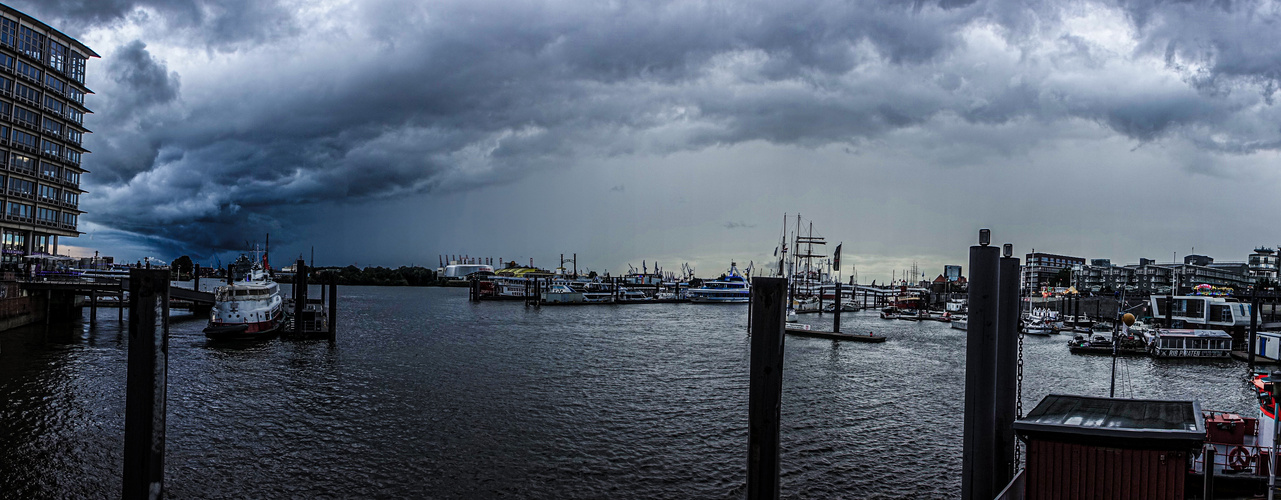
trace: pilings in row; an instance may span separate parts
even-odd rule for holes
[[[1011,257],[1013,247],[1005,245],[1005,257],[1001,258],[998,248],[989,246],[990,234],[987,229],[980,231],[980,245],[970,247],[969,318],[967,332],[962,471],[962,498],[966,500],[991,499],[1013,478],[1018,467],[1014,457],[1017,444],[1014,440],[1013,423],[1016,417],[1017,379],[1017,324],[1019,316],[1018,282],[1019,260]]]

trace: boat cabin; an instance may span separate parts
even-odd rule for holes
[[[1226,358],[1230,356],[1232,345],[1232,336],[1221,330],[1163,329],[1157,329],[1152,334],[1150,349],[1154,357],[1163,358]]]

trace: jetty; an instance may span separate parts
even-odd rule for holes
[[[810,325],[798,323],[788,323],[785,329],[786,333],[796,336],[827,339],[833,340],[848,341],[874,343],[881,343],[886,341],[886,337],[875,335],[869,332],[867,335],[857,335],[845,333],[821,330],[811,327]]]

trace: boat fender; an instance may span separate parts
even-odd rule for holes
[[[1246,469],[1250,462],[1251,457],[1248,449],[1243,446],[1237,446],[1229,452],[1227,461],[1229,466],[1236,471],[1240,471]]]

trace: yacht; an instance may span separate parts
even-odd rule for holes
[[[691,302],[700,303],[748,303],[750,299],[750,285],[748,281],[738,270],[735,263],[731,263],[731,267],[727,273],[716,280],[705,282],[702,287],[687,290],[687,297]]]

